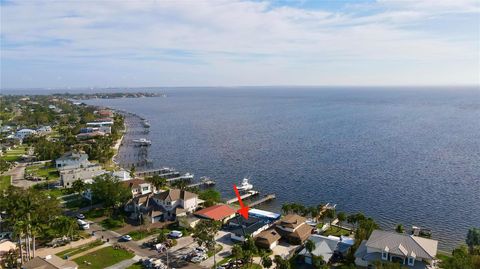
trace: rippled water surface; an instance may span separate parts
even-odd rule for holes
[[[283,202],[297,202],[308,204],[332,202],[338,204],[339,210],[350,212],[361,211],[373,217],[386,229],[393,229],[397,223],[432,228],[434,237],[440,239],[442,248],[449,248],[463,241],[468,227],[480,225],[480,91],[476,89],[409,89],[285,88],[217,88],[213,89],[176,89],[166,90],[168,97],[106,100],[90,100],[86,103],[111,106],[136,113],[148,119],[152,126],[148,138],[154,141],[149,154],[156,166],[171,166],[183,171],[193,172],[197,176],[207,175],[217,180],[219,188],[225,197],[233,197],[232,184],[240,182],[243,177],[250,176],[255,187],[264,192],[277,193],[277,200],[263,207],[278,210]]]

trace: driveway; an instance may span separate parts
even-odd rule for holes
[[[215,258],[217,262],[218,262],[231,254],[231,249],[234,244],[231,240],[230,237],[230,233],[225,231],[219,231],[216,237],[215,238],[217,242],[217,244],[219,244],[223,247],[221,251],[217,253]],[[201,263],[202,267],[210,268],[215,265],[214,264],[214,257],[212,256],[206,260]]]

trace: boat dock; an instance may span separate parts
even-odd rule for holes
[[[254,190],[251,190],[247,192],[247,193],[240,196],[242,200],[259,194],[259,192]],[[230,199],[225,202],[226,204],[230,204],[237,203],[238,201],[237,197]]]
[[[194,183],[187,186],[191,188],[196,187],[200,187],[204,186],[206,187],[211,186],[216,184],[217,183],[213,180],[208,178],[203,178],[200,182]]]
[[[251,208],[258,205],[268,201],[272,200],[276,198],[276,195],[274,194],[267,194],[269,195],[265,195],[264,197],[249,204],[248,206]]]

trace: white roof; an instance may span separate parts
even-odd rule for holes
[[[280,218],[280,214],[268,211],[266,211],[258,209],[250,209],[249,212],[249,214],[251,214],[255,216],[264,217],[266,217],[274,219]]]

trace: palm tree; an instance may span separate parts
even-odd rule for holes
[[[316,247],[315,243],[311,240],[307,240],[305,244],[305,248],[312,258],[313,261],[313,256],[312,252],[314,251]]]
[[[480,228],[472,228],[468,230],[468,231],[466,239],[466,244],[467,244],[469,248],[469,252],[473,254],[473,250],[475,246],[479,246],[480,244]]]
[[[237,266],[238,262],[238,260],[243,258],[243,250],[240,244],[235,244],[232,248],[231,252],[233,257],[235,258],[235,266]]]
[[[337,215],[338,220],[339,222],[340,227],[341,225],[346,219],[347,218],[345,213],[344,212],[339,212]]]
[[[166,179],[161,177],[158,175],[154,175],[154,176],[147,178],[146,181],[152,184],[157,190],[157,191],[161,189],[162,187],[166,186],[167,181]]]
[[[268,269],[269,268],[273,265],[273,261],[272,260],[268,255],[269,254],[264,254],[261,259],[261,263],[263,267]]]
[[[288,214],[291,210],[291,204],[287,203],[285,203],[283,204],[281,209],[284,214]]]
[[[83,193],[86,189],[86,185],[85,182],[79,179],[77,180],[75,180],[72,184],[72,189],[75,193],[79,194]]]
[[[404,231],[403,225],[402,224],[398,224],[396,227],[396,229],[395,229],[397,233],[398,233],[402,234]]]

